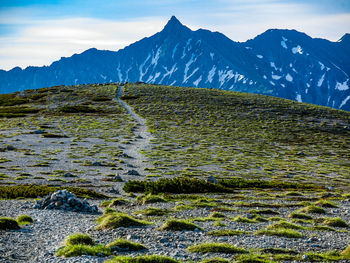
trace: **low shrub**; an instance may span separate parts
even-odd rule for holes
[[[105,195],[97,192],[93,190],[76,187],[53,187],[45,185],[36,185],[32,184],[30,185],[24,185],[4,186],[0,186],[0,198],[3,199],[31,198],[43,197],[57,190],[61,190],[65,189],[70,192],[74,193],[77,197],[90,198],[103,199],[109,197]]]
[[[129,192],[150,192],[155,194],[160,193],[232,193],[234,189],[251,188],[283,188],[281,189],[297,188],[308,189],[315,188],[315,186],[308,184],[286,182],[257,180],[248,180],[240,178],[220,180],[218,184],[214,184],[194,178],[182,177],[169,178],[162,178],[156,181],[137,181],[131,180],[125,183],[124,187],[124,191]]]
[[[99,112],[97,109],[87,105],[66,105],[57,109],[59,110],[57,111],[64,113],[94,113]]]
[[[204,180],[200,180],[195,178],[179,177],[169,179],[167,178],[162,178],[156,181],[137,181],[131,180],[125,183],[124,188],[123,188],[125,192],[149,192],[154,194],[163,193],[207,193],[224,192],[228,193],[232,192],[232,190],[222,186],[209,183]]]

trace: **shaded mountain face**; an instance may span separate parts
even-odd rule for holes
[[[90,49],[80,54],[54,62],[50,66],[38,67],[29,67],[25,69],[15,68],[9,71],[0,71],[0,92],[5,93],[27,89],[33,89],[47,86],[60,85],[72,85],[90,83],[129,82],[134,82],[138,81],[176,86],[214,88],[263,94],[332,107],[350,111],[350,35],[346,34],[337,42],[332,42],[322,39],[315,39],[294,30],[269,30],[253,39],[243,43],[235,42],[220,33],[201,29],[194,32],[180,23],[176,18],[172,17],[162,31],[152,36],[134,43],[127,47],[116,52]]]

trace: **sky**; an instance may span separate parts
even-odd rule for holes
[[[8,70],[16,66],[20,67],[49,65],[62,57],[67,57],[93,47],[100,49],[116,51],[144,37],[150,36],[161,30],[173,14],[184,24],[193,30],[202,28],[223,33],[234,41],[246,41],[271,28],[288,29],[295,29],[314,37],[337,41],[346,33],[350,33],[350,0],[192,0],[60,0],[0,0],[0,69]]]

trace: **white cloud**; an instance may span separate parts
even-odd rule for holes
[[[107,20],[87,18],[75,18],[39,21],[30,21],[29,26],[25,27],[15,35],[8,37],[0,37],[0,68],[5,69],[10,69],[16,66],[26,67],[30,65],[37,66],[48,65],[63,56],[70,56],[75,53],[79,53],[87,49],[94,47],[99,49],[114,50],[118,50],[144,37],[149,36],[162,29],[163,25],[159,23],[159,19],[150,17],[137,21],[127,21],[119,22]]]

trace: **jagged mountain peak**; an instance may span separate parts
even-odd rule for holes
[[[171,33],[175,33],[179,31],[186,30],[190,30],[189,28],[184,25],[174,16],[173,15],[167,23],[162,31],[163,32]]]

